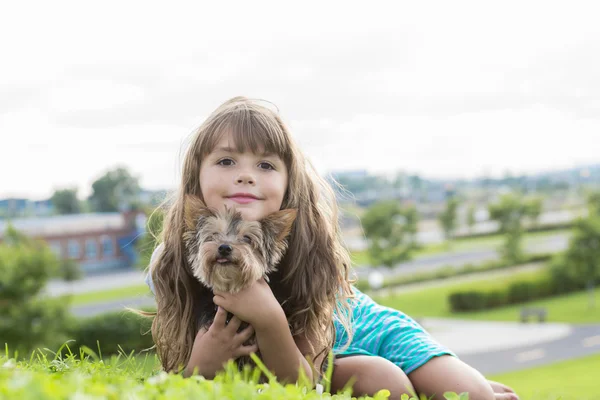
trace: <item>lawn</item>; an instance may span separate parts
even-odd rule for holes
[[[386,297],[375,297],[375,300],[384,305],[401,310],[413,317],[435,317],[486,320],[511,321],[519,321],[519,311],[523,306],[523,304],[476,312],[452,313],[447,299],[450,293],[460,290],[488,290],[504,287],[514,281],[531,280],[538,280],[543,271],[519,273],[501,278],[496,277],[482,280],[463,283],[397,294]],[[595,309],[590,309],[588,303],[589,299],[587,291],[583,291],[527,303],[528,306],[540,306],[548,308],[548,322],[581,323],[600,323],[600,287],[594,291],[596,305]]]
[[[490,290],[505,287],[514,281],[529,280],[537,280],[541,275],[542,271],[535,271],[533,272],[523,272],[501,277],[497,277],[455,284],[451,284],[441,287],[436,287],[422,290],[396,294],[384,297],[374,296],[374,299],[384,305],[401,310],[406,313],[414,317],[457,317],[450,310],[447,298],[450,293],[460,290],[468,290],[479,289]]]
[[[594,323],[600,323],[600,287],[594,291],[595,307],[590,309],[589,302],[589,295],[586,291],[582,291],[546,299],[538,300],[527,304],[527,306],[544,307],[548,310],[548,322],[581,323],[579,324]],[[480,320],[516,321],[519,317],[519,313],[523,305],[515,305],[483,312],[473,312],[457,314],[452,315],[462,318]]]
[[[143,357],[112,357],[108,360],[99,361],[93,352],[87,352],[91,356],[71,355],[66,357],[54,356],[49,350],[36,352],[28,361],[16,361],[8,356],[0,355],[0,399],[36,400],[81,399],[189,399],[288,399],[307,400],[328,398],[346,400],[352,399],[349,392],[334,396],[318,393],[329,389],[326,380],[320,388],[313,387],[305,378],[298,384],[280,384],[258,359],[260,369],[239,371],[233,363],[213,380],[207,380],[199,376],[185,378],[177,374],[168,374],[155,371],[156,360],[151,357],[142,365]],[[372,398],[380,400],[387,398],[388,391],[380,391]],[[268,383],[258,383],[261,372],[269,379]]]
[[[520,396],[520,400],[551,400],[558,399],[560,395],[563,400],[575,399],[580,400],[600,400],[600,391],[598,387],[597,378],[590,372],[600,370],[600,354],[590,356],[534,368],[486,377],[489,379],[500,382],[512,387]],[[149,372],[160,369],[157,358],[152,356],[148,357],[138,356],[136,361],[141,368]]]
[[[141,284],[137,285],[112,289],[111,290],[95,291],[86,293],[71,295],[66,297],[70,297],[70,302],[72,306],[77,306],[81,305],[105,302],[113,300],[117,300],[126,298],[139,297],[148,295],[151,292],[146,284]]]
[[[349,393],[333,396],[326,393],[321,395],[314,389],[300,385],[290,384],[285,386],[272,379],[268,385],[258,384],[257,375],[249,372],[239,373],[231,365],[227,372],[219,375],[215,380],[206,380],[200,377],[185,379],[178,375],[159,374],[157,359],[153,356],[111,357],[100,362],[92,351],[88,357],[77,355],[65,357],[55,356],[48,351],[40,352],[30,360],[17,362],[9,358],[8,354],[0,356],[0,398],[16,398],[24,400],[65,399],[118,399],[122,398],[135,399],[151,398],[156,399],[186,398],[209,399],[236,399],[240,398],[255,399],[350,399]],[[512,386],[523,400],[600,400],[597,388],[597,378],[591,371],[597,371],[600,362],[599,355],[523,371],[488,377]],[[384,399],[386,395],[382,392],[374,398]],[[261,364],[261,369],[269,376],[268,372]],[[447,399],[458,399],[458,396],[452,396]]]
[[[414,253],[414,260],[421,257],[449,252],[457,252],[481,249],[496,249],[502,245],[504,241],[503,235],[492,236],[449,242],[438,243],[425,246]],[[530,246],[543,243],[547,239],[559,235],[567,235],[571,233],[571,230],[555,230],[557,231],[538,232],[528,233],[524,235],[523,243],[524,247]],[[351,254],[353,264],[358,266],[371,264],[367,250],[363,251],[355,251]]]
[[[561,362],[540,367],[492,376],[488,378],[511,386],[519,396],[521,400],[552,400],[560,398],[564,400],[600,400],[600,385],[598,381],[598,371],[600,371],[600,353],[582,358]]]

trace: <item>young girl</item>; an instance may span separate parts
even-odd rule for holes
[[[282,381],[296,381],[302,368],[309,379],[318,380],[327,354],[332,350],[336,355],[332,379],[332,392],[341,389],[351,377],[356,377],[354,395],[372,395],[382,388],[390,389],[393,398],[414,391],[438,398],[446,391],[469,392],[471,399],[508,399],[515,395],[504,385],[486,381],[481,374],[458,359],[454,354],[437,343],[414,321],[400,312],[380,306],[351,286],[349,278],[350,257],[342,244],[334,193],[303,156],[277,113],[255,101],[237,96],[218,107],[197,130],[185,157],[180,188],[168,211],[161,234],[162,242],[154,252],[146,280],[156,297],[157,309],[152,327],[152,333],[163,368],[167,371],[182,371],[187,377],[195,371],[211,379],[227,360],[260,351],[263,362]],[[268,284],[262,279],[235,295],[210,291],[194,278],[188,266],[182,237],[184,232],[184,199],[186,195],[198,196],[210,208],[236,207],[246,220],[259,220],[280,209],[292,208],[297,210],[297,217],[290,234],[288,250]],[[196,316],[200,307],[218,305],[217,317],[208,330],[196,327]],[[243,345],[254,333],[257,343],[252,346]],[[241,320],[249,323],[249,327],[238,333]],[[226,311],[235,316],[225,325]]]

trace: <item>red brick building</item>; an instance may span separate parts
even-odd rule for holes
[[[75,259],[86,272],[123,268],[133,266],[137,260],[137,253],[134,245],[138,237],[145,232],[146,218],[142,212],[133,211],[122,213],[95,213],[64,215],[36,218],[24,218],[11,220],[10,224],[18,231],[30,237],[45,241],[49,246],[61,259]],[[0,242],[2,242],[9,221],[0,221]]]

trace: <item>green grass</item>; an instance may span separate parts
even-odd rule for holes
[[[326,392],[321,395],[308,383],[282,385],[271,376],[262,363],[253,371],[238,372],[232,364],[212,381],[198,376],[186,379],[179,375],[162,373],[156,355],[123,355],[101,358],[94,352],[86,348],[80,354],[56,355],[48,350],[34,352],[27,361],[15,361],[6,350],[6,355],[0,355],[0,398],[27,400],[88,399],[160,399],[183,398],[208,399],[300,399],[304,400],[323,399],[351,399],[349,391],[334,396]],[[600,366],[600,354],[592,356],[536,368],[487,377],[511,386],[519,395],[522,400],[600,400],[597,388],[597,377],[593,374]],[[257,383],[261,373],[270,378],[268,384]],[[384,399],[387,395],[386,391],[381,391],[373,398]],[[446,399],[460,399],[455,395]],[[325,388],[328,382],[323,381]]]
[[[385,297],[376,296],[375,300],[384,305],[401,310],[412,317],[434,317],[507,321],[519,321],[519,310],[524,306],[522,304],[475,312],[452,313],[447,299],[450,293],[457,291],[472,290],[489,290],[502,288],[515,281],[534,281],[541,278],[543,271],[517,273],[513,275],[502,277],[497,277],[438,287],[396,294]],[[527,303],[528,306],[542,306],[548,309],[548,321],[553,322],[576,323],[600,323],[600,288],[595,290],[596,308],[591,310],[588,305],[588,295],[586,291],[578,292]]]
[[[597,374],[600,369],[600,354],[530,369],[512,372],[488,377],[488,378],[505,384],[513,388],[522,400],[554,400],[560,396],[562,400],[600,400],[600,387]]]
[[[600,288],[594,291],[595,307],[590,309],[589,302],[589,295],[586,291],[582,291],[551,298],[539,300],[527,303],[527,306],[544,307],[548,310],[547,322],[558,322],[580,324],[585,324],[600,323]],[[479,320],[517,321],[519,317],[520,309],[525,305],[521,304],[478,312],[474,312],[455,314],[453,316],[461,318]]]
[[[66,296],[70,298],[71,305],[74,306],[97,303],[114,300],[119,300],[119,299],[143,296],[147,295],[151,292],[146,284],[139,284],[137,285],[124,287],[103,291],[97,291]]]
[[[450,243],[452,251],[459,251],[470,250],[478,248],[487,248],[494,249],[500,246],[504,243],[504,235],[499,234],[491,236],[471,239],[459,240]],[[537,244],[542,242],[551,237],[559,235],[569,235],[573,230],[567,229],[560,230],[533,232],[524,234],[523,239],[523,244],[524,246]]]
[[[413,258],[417,259],[421,257],[449,252],[457,252],[481,249],[489,249],[494,250],[500,247],[504,241],[503,235],[496,235],[466,240],[459,240],[455,241],[438,243],[424,246],[415,252]],[[524,235],[523,243],[524,247],[542,243],[550,237],[569,234],[572,230],[555,230],[557,231],[538,232],[528,233]],[[367,250],[355,251],[351,252],[352,260],[354,265],[368,265],[371,263]]]
[[[145,358],[132,356],[124,356],[112,357],[108,360],[100,359],[92,350],[86,349],[79,354],[71,354],[64,357],[54,354],[48,350],[34,352],[28,361],[19,361],[8,356],[0,356],[0,398],[26,400],[89,399],[239,399],[300,399],[304,400],[323,399],[351,399],[350,392],[346,391],[338,395],[318,394],[314,387],[305,379],[298,384],[281,385],[258,359],[259,367],[253,370],[238,371],[236,366],[232,363],[212,381],[199,376],[194,376],[186,379],[177,374],[168,374],[158,371],[155,356]],[[389,395],[389,391],[383,390],[371,398],[383,400]],[[267,377],[268,383],[259,383],[260,374]],[[327,381],[322,381],[324,388],[328,389]],[[331,376],[330,370],[327,376]]]
[[[540,278],[541,271],[536,271],[532,272],[522,272],[507,276],[490,278],[458,284],[450,284],[446,286],[426,289],[395,294],[383,297],[378,296],[374,296],[375,300],[384,305],[401,310],[409,315],[416,317],[457,317],[450,310],[447,298],[449,294],[455,291],[462,290],[482,289],[487,290],[498,289],[506,286],[515,281],[528,280],[536,280]]]

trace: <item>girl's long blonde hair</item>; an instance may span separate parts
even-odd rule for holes
[[[180,188],[168,208],[161,235],[164,248],[155,261],[151,270],[157,304],[157,309],[152,326],[152,335],[164,370],[178,372],[187,364],[198,329],[196,322],[198,313],[213,306],[212,293],[193,276],[187,261],[186,250],[182,239],[184,232],[184,197],[189,194],[203,198],[199,180],[199,173],[202,159],[214,149],[222,134],[230,132],[239,151],[250,150],[254,152],[261,150],[278,155],[286,164],[289,176],[287,189],[281,208],[297,209],[297,217],[290,236],[288,250],[270,281],[271,288],[284,309],[294,335],[304,334],[313,348],[310,355],[313,359],[332,350],[335,334],[333,322],[334,311],[351,339],[350,318],[352,314],[348,300],[353,296],[349,280],[350,257],[341,240],[337,205],[333,191],[327,182],[320,178],[309,161],[304,158],[279,115],[258,102],[242,97],[235,97],[225,102],[214,111],[195,132],[184,161]]]

